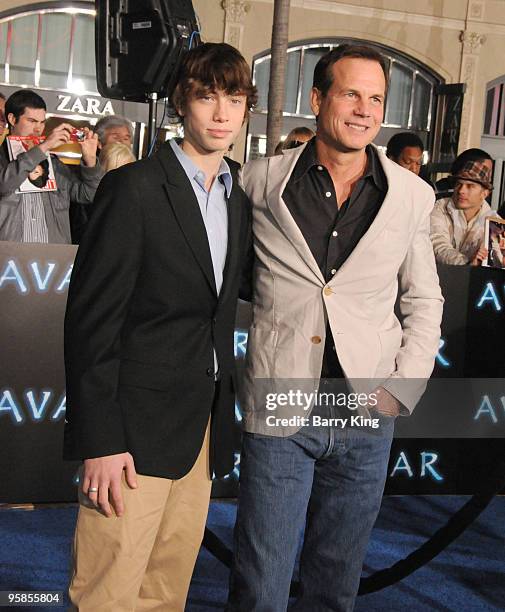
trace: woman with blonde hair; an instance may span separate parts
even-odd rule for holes
[[[104,146],[101,150],[99,157],[99,162],[105,172],[115,169],[132,162],[137,161],[131,149],[127,145],[120,143],[111,143]]]

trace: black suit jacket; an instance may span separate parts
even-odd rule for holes
[[[247,288],[251,254],[251,218],[249,202],[237,181],[238,164],[228,160],[233,176],[233,187],[228,203],[228,246],[222,289],[217,297],[210,251],[205,228],[193,187],[168,143],[152,157],[111,172],[102,181],[95,200],[94,213],[78,250],[70,284],[65,322],[65,357],[67,384],[67,406],[64,447],[65,459],[91,458],[129,451],[133,456],[137,471],[142,474],[177,479],[189,472],[199,453],[211,411],[211,469],[219,476],[229,473],[233,466],[232,429],[234,425],[234,326],[239,286],[245,270]],[[216,386],[214,375],[213,346],[217,351],[221,379]]]

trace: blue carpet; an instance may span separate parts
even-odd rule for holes
[[[505,607],[505,497],[495,498],[479,519],[447,549],[431,562],[401,582],[375,593],[358,598],[356,612],[425,611],[458,612],[503,611]],[[0,509],[0,590],[64,590],[67,582],[70,546],[76,515],[76,507],[42,508],[33,511]],[[364,569],[365,574],[387,567],[414,550],[445,522],[469,498],[458,496],[406,496],[385,498],[369,547]],[[188,599],[187,612],[198,612],[223,609],[227,593],[228,569],[203,549],[199,556]],[[212,502],[207,525],[230,547],[235,516],[234,503]],[[33,611],[38,608],[8,608]]]

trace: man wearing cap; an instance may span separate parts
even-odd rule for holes
[[[454,184],[454,191],[451,197],[444,198],[437,201],[431,215],[431,226],[430,235],[437,262],[455,265],[469,265],[480,266],[487,256],[487,250],[483,247],[485,222],[486,218],[494,214],[486,199],[492,189],[491,176],[491,167],[482,160],[467,161],[458,172],[450,177]]]

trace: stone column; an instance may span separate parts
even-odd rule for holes
[[[483,15],[483,4],[482,0],[469,0],[467,10],[466,29],[460,33],[460,40],[462,44],[462,55],[460,73],[460,82],[464,82],[467,86],[465,94],[462,112],[460,134],[458,151],[461,152],[471,146],[472,132],[472,122],[480,120],[474,116],[476,98],[482,93],[477,90],[477,75],[479,56],[482,45],[486,42],[486,37],[482,34],[472,30],[472,21],[477,22],[482,21]]]
[[[244,0],[222,0],[221,4],[225,12],[225,21],[224,42],[229,44],[240,50],[242,43],[245,18],[246,14],[250,10],[250,5]]]

